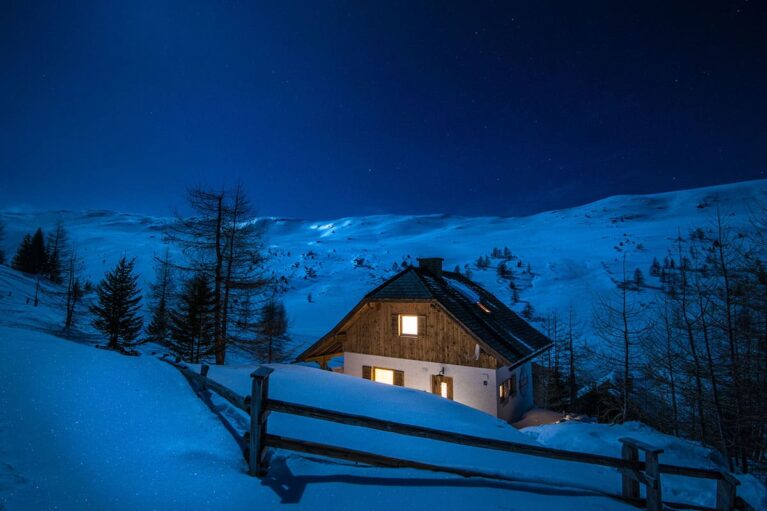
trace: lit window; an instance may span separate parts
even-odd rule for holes
[[[374,368],[373,380],[377,382],[392,385],[394,384],[394,372],[393,370],[378,368]]]
[[[448,386],[447,382],[442,381],[440,385],[440,391],[441,397],[446,398],[448,398]]]
[[[413,336],[418,336],[418,316],[412,315],[400,315],[400,335]]]

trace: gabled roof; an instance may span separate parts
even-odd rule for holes
[[[460,273],[444,272],[439,278],[424,268],[410,267],[395,275],[370,292],[327,334],[296,358],[303,360],[342,352],[341,341],[334,336],[354,315],[366,303],[380,301],[433,301],[439,305],[474,337],[481,346],[497,357],[506,365],[514,366],[522,363],[551,347],[552,341],[530,325],[489,292]]]

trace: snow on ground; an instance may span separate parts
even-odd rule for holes
[[[614,511],[633,508],[603,494],[619,491],[619,475],[612,469],[471,448],[275,413],[269,417],[269,430],[277,434],[427,462],[472,468],[513,478],[513,483],[410,470],[373,468],[285,451],[275,451],[267,479],[249,478],[239,448],[213,413],[199,401],[176,369],[152,356],[128,357],[56,336],[57,308],[45,303],[35,308],[23,299],[33,290],[34,280],[0,267],[0,509],[16,510],[75,509],[250,509],[291,503],[296,508],[374,509],[475,508],[480,502],[483,509],[589,509]],[[524,433],[491,416],[424,392],[394,387],[303,366],[276,365],[270,383],[270,395],[285,400],[515,442],[554,444],[559,440],[569,447],[618,455],[617,437],[627,433],[589,424],[587,430],[541,430],[537,435]],[[212,367],[211,376],[245,395],[249,391],[251,366]],[[701,503],[711,501],[710,488],[692,480],[668,481],[665,492]],[[679,450],[670,449],[665,462],[711,466],[708,451],[688,448],[678,440]],[[655,432],[627,427],[630,435],[651,442],[657,440]]]
[[[523,268],[515,268],[521,301],[514,306],[519,312],[529,300],[541,314],[556,311],[565,313],[571,305],[582,322],[585,335],[590,338],[591,298],[615,287],[612,279],[619,275],[624,253],[631,272],[636,266],[644,271],[648,286],[643,292],[649,302],[659,282],[647,273],[653,257],[663,259],[678,231],[686,233],[696,227],[711,228],[717,203],[727,223],[745,230],[757,201],[766,201],[767,179],[706,188],[651,195],[615,196],[579,207],[542,213],[526,217],[484,217],[470,218],[445,215],[382,215],[318,221],[268,218],[267,243],[271,256],[268,270],[289,279],[285,298],[296,353],[328,331],[364,294],[394,272],[393,264],[425,256],[443,256],[446,269],[471,265],[474,279],[509,304],[512,296],[507,282],[497,277],[494,260],[486,271],[472,267],[478,256],[489,254],[493,247],[508,246]],[[24,234],[40,226],[49,231],[59,218],[66,224],[86,261],[86,277],[96,283],[121,255],[135,256],[144,286],[153,278],[152,257],[163,253],[162,231],[172,219],[102,211],[66,211],[35,213],[0,211],[7,228],[6,252],[12,254]],[[306,267],[316,272],[316,277],[306,278]],[[533,275],[520,273],[530,263]]]
[[[639,422],[630,422],[620,425],[610,425],[570,421],[557,424],[529,427],[522,430],[529,437],[546,446],[559,449],[580,451],[604,455],[615,455],[616,450],[620,445],[619,439],[626,437],[634,438],[664,450],[660,457],[660,463],[716,470],[722,470],[727,465],[718,453],[698,443],[661,433]],[[703,505],[714,506],[715,502],[711,497],[715,491],[714,481],[689,486],[684,484],[691,479],[664,474],[662,481],[664,498],[681,502],[697,502]],[[767,492],[763,484],[750,475],[735,475],[742,481],[737,493],[758,509],[767,509]],[[704,487],[708,498],[701,499],[701,491]]]
[[[421,509],[430,504],[445,509],[466,509],[480,503],[487,509],[541,508],[569,509],[574,500],[590,509],[615,510],[630,509],[614,500],[572,488],[551,489],[525,483],[504,483],[407,470],[365,468],[346,463],[283,452],[275,453],[267,480],[248,477],[240,450],[216,417],[198,400],[176,369],[150,356],[128,357],[62,339],[40,331],[2,326],[0,335],[0,509],[23,510],[245,509],[270,508],[282,503],[296,503],[300,509],[332,508],[337,509]],[[363,394],[343,384],[357,411],[372,411],[385,402],[407,410],[431,401],[433,411],[444,412],[444,403],[425,394],[396,396],[389,387],[381,393]],[[289,386],[291,395],[307,395],[307,399],[337,389],[327,378],[313,379],[315,369],[281,367],[274,388]],[[338,440],[350,434],[331,427],[318,428],[298,420],[278,419],[275,414],[272,423],[276,430],[319,440]],[[484,419],[486,430],[500,429],[496,420],[469,409],[462,420]],[[382,443],[361,430],[350,433],[357,444]],[[427,455],[403,442],[400,447],[416,458]]]

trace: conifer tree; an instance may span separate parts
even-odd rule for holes
[[[26,234],[23,239],[12,262],[12,267],[17,270],[31,274],[38,274],[45,271],[47,267],[47,256],[44,237],[42,230],[38,228],[33,235]]]
[[[170,259],[167,247],[163,259],[157,259],[155,264],[156,280],[151,286],[151,320],[146,330],[147,336],[147,340],[153,342],[166,346],[170,344],[170,328],[171,300],[174,290],[174,279],[173,268]]]
[[[46,257],[46,265],[45,272],[51,281],[59,284],[63,282],[63,262],[67,261],[67,233],[62,222],[58,221],[53,232],[49,233],[47,238]]]
[[[258,329],[259,343],[265,353],[265,358],[268,363],[284,358],[285,346],[288,340],[286,333],[288,325],[286,310],[282,303],[273,299],[269,299],[261,308]]]
[[[185,282],[183,290],[179,299],[178,309],[171,312],[170,317],[171,350],[182,359],[194,363],[198,363],[206,356],[214,351],[215,331],[215,305],[214,292],[211,288],[208,277],[204,273],[200,272]]]
[[[119,349],[136,338],[141,330],[143,321],[140,315],[140,306],[141,296],[137,285],[138,277],[134,272],[135,259],[127,260],[123,255],[113,271],[108,272],[96,288],[98,301],[90,307],[90,311],[96,316],[92,324],[107,336],[109,349]]]

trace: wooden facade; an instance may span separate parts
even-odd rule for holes
[[[364,354],[456,365],[494,369],[500,366],[498,360],[479,347],[476,339],[467,332],[465,328],[446,312],[434,301],[378,301],[365,304],[343,325],[339,328],[336,338],[343,347],[343,351]],[[394,319],[399,315],[415,315],[423,317],[417,337],[399,335]]]

